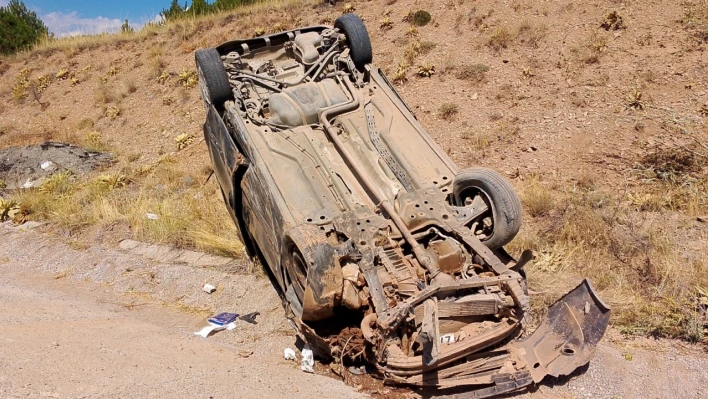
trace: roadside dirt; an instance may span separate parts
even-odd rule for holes
[[[367,396],[335,379],[326,366],[317,367],[318,375],[304,374],[295,363],[282,360],[282,349],[295,346],[294,330],[287,324],[277,293],[266,278],[231,273],[218,267],[202,268],[187,264],[163,263],[144,258],[131,251],[97,245],[78,250],[70,247],[61,239],[3,223],[0,229],[0,396],[11,398],[53,397],[58,398],[96,397],[221,397],[354,398]],[[673,341],[628,340],[612,330],[589,366],[571,377],[546,382],[520,398],[708,398],[708,356],[697,347]],[[210,315],[221,310],[242,313],[261,312],[255,326],[239,320],[236,330],[218,333],[204,340],[191,334],[203,326]],[[383,387],[367,393],[373,397],[416,397]],[[208,295],[199,289],[205,281],[218,287],[216,294]]]

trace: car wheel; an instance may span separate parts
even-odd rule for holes
[[[232,97],[232,90],[228,80],[228,77],[218,51],[214,48],[199,49],[195,54],[195,58],[199,76],[200,85],[204,100],[218,108],[222,107],[224,103]]]
[[[284,281],[286,286],[291,285],[301,303],[304,299],[304,294],[306,287],[307,264],[301,252],[293,242],[288,245],[288,252],[285,260]]]
[[[489,169],[477,167],[461,171],[455,178],[453,184],[453,200],[455,206],[464,206],[480,195],[490,209],[472,222],[473,233],[479,237],[486,246],[492,249],[499,248],[511,241],[520,230],[522,210],[519,199],[510,183],[498,173]]]
[[[346,37],[348,42],[352,61],[357,69],[363,72],[365,65],[372,62],[372,48],[370,38],[367,30],[363,22],[360,17],[354,14],[346,14],[339,17],[335,20],[334,27],[340,30]]]

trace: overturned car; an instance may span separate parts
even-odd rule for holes
[[[431,138],[381,71],[372,62],[372,50],[367,30],[359,17],[348,13],[335,20],[334,27],[315,26],[244,40],[232,41],[196,52],[196,62],[207,115],[203,130],[213,166],[227,206],[250,256],[261,257],[282,289],[288,311],[301,336],[322,357],[344,358],[369,364],[371,370],[390,383],[439,389],[443,395],[448,388],[463,389],[466,397],[482,398],[516,390],[542,380],[547,375],[566,375],[590,360],[608,324],[610,310],[597,296],[587,280],[550,307],[546,320],[530,335],[523,334],[530,305],[523,268],[528,256],[516,261],[502,249],[514,237],[521,226],[521,205],[511,185],[500,174],[485,168],[459,169]]]

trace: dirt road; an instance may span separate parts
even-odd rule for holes
[[[294,345],[294,334],[285,321],[279,300],[267,278],[241,275],[183,264],[163,264],[145,259],[128,251],[100,246],[73,250],[61,240],[35,232],[23,232],[5,223],[0,228],[0,398],[50,397],[61,398],[128,397],[213,398],[234,397],[263,398],[356,398],[365,396],[335,379],[301,372],[296,364],[282,359],[282,349]],[[708,398],[708,359],[696,348],[676,343],[641,341],[604,343],[588,369],[569,379],[542,385],[534,392],[521,396],[531,398]],[[206,315],[218,311],[255,312],[261,312],[256,326],[241,321],[235,331],[219,333],[204,340],[191,334],[205,324]],[[206,280],[220,288],[213,296],[201,292],[200,287]]]

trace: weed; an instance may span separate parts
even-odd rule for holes
[[[65,68],[61,68],[55,75],[55,78],[61,80],[65,80],[69,78],[69,70]]]
[[[601,55],[605,51],[607,44],[607,38],[597,32],[593,31],[590,35],[585,46],[589,53],[585,56],[584,61],[587,64],[592,64],[599,63]]]
[[[418,29],[414,26],[410,26],[406,32],[406,36],[411,38],[415,38],[418,37],[419,33]]]
[[[174,97],[173,97],[169,95],[165,95],[162,99],[162,104],[166,106],[170,106],[170,105],[174,104],[175,100]]]
[[[401,61],[398,65],[396,71],[393,76],[393,81],[396,83],[401,84],[407,81],[407,73],[409,69],[409,65],[404,61]]]
[[[127,158],[127,161],[131,163],[136,162],[141,158],[141,154],[139,153],[132,153],[134,154],[130,154]]]
[[[118,174],[104,174],[97,177],[95,181],[95,186],[102,192],[107,192],[115,190],[119,188],[123,188],[128,184],[129,180],[126,175]]]
[[[612,30],[618,30],[626,28],[623,18],[617,11],[611,11],[605,15],[600,25],[599,26],[607,31]]]
[[[43,193],[47,193],[56,195],[65,194],[69,192],[71,188],[71,180],[74,176],[68,171],[64,171],[62,172],[56,173],[48,177],[42,182],[40,186],[39,191]]]
[[[264,27],[260,26],[255,28],[253,33],[253,37],[257,37],[265,35],[266,31],[266,30]]]
[[[487,42],[487,46],[498,52],[508,47],[512,40],[512,36],[509,30],[504,26],[497,26],[493,31]]]
[[[194,70],[190,69],[184,69],[178,73],[178,81],[184,88],[189,89],[193,88],[198,82],[198,78],[197,74]]]
[[[419,66],[417,74],[421,77],[432,77],[435,73],[435,65],[430,62],[425,62]]]
[[[104,142],[103,135],[97,131],[93,131],[86,134],[81,142],[82,147],[89,151],[101,152],[105,152],[109,149],[108,145]]]
[[[119,73],[119,69],[118,66],[114,65],[111,65],[108,70],[107,73],[108,76],[115,76]]]
[[[638,110],[642,110],[645,108],[645,104],[642,98],[643,96],[642,92],[639,89],[635,88],[627,95],[627,107]]]
[[[0,197],[0,222],[3,222],[9,219],[12,219],[16,215],[20,208],[20,204],[16,201],[12,199],[6,200]]]
[[[487,135],[482,133],[470,133],[468,132],[463,134],[462,138],[470,142],[471,147],[476,150],[481,150],[490,146],[492,142],[491,138]]]
[[[37,93],[41,93],[48,88],[51,82],[51,80],[49,76],[45,75],[40,75],[36,80],[32,86],[36,89]]]
[[[194,136],[190,134],[186,133],[182,134],[181,134],[175,138],[177,145],[178,150],[184,149],[185,148],[191,144],[192,144],[194,140]]]
[[[31,84],[28,78],[29,72],[30,74],[30,69],[24,68],[19,73],[12,88],[12,96],[15,101],[20,101],[25,99],[27,94],[27,90]]]
[[[487,65],[481,64],[474,64],[472,65],[465,65],[459,68],[456,75],[458,79],[466,80],[476,82],[483,82],[486,78],[486,73],[489,69]]]
[[[162,71],[157,78],[158,83],[163,84],[164,84],[169,80],[171,76],[167,71]]]
[[[380,22],[380,26],[379,24],[380,29],[384,30],[388,30],[392,29],[393,25],[393,22],[389,16],[385,16]]]
[[[444,103],[440,106],[439,110],[439,114],[442,119],[446,120],[450,120],[456,115],[459,113],[459,107],[457,104],[453,103]]]
[[[421,43],[417,41],[410,43],[409,45],[404,52],[404,56],[408,63],[412,63],[416,57],[420,54],[421,48]]]
[[[422,10],[417,10],[412,16],[411,23],[416,26],[421,27],[426,26],[431,20],[431,15],[429,12]]]
[[[121,114],[121,110],[116,106],[112,105],[108,107],[104,113],[104,116],[110,119],[116,119]]]
[[[160,77],[165,74],[166,63],[163,58],[158,56],[150,59],[149,64],[149,69],[148,76],[153,79]],[[159,83],[164,83],[163,81]]]
[[[630,353],[626,352],[622,354],[623,358],[628,361],[632,361],[633,359],[633,355]]]
[[[356,10],[355,6],[351,3],[345,3],[344,8],[343,6],[342,12],[343,14],[347,14],[354,13]]]

